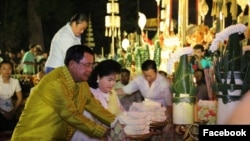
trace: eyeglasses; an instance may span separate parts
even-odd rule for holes
[[[80,62],[79,64],[80,64],[84,67],[88,68],[92,68],[93,69],[94,68],[94,64],[92,63],[84,63]]]

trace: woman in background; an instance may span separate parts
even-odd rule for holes
[[[107,109],[113,114],[117,116],[118,115],[124,110],[115,91],[113,89],[116,83],[116,78],[117,74],[119,74],[121,70],[121,65],[117,62],[111,59],[101,61],[94,69],[91,75],[88,80],[88,82],[91,88],[90,89],[94,97],[98,100],[99,100],[103,107]],[[73,136],[71,140],[72,141],[100,141],[100,139],[93,138],[79,131],[76,131]],[[91,111],[84,111],[84,113],[83,114],[93,120],[97,121],[97,119],[94,119],[92,115],[91,116]],[[84,66],[88,64],[82,64]]]
[[[14,116],[17,109],[20,105],[22,101],[22,96],[21,87],[19,82],[17,79],[11,78],[13,67],[11,62],[3,60],[0,64],[0,113],[0,132],[2,131],[13,130],[17,122],[17,120]],[[15,95],[17,99],[16,99],[15,103],[13,103],[13,99],[14,93]]]

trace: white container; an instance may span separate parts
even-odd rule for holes
[[[239,101],[239,100],[227,102],[228,103],[223,103],[222,98],[219,97],[222,96],[222,92],[219,92],[218,95],[219,95],[217,99],[218,99],[217,116],[217,124],[225,124],[225,123],[230,116],[235,107],[238,105]],[[239,78],[240,72],[235,72],[235,84],[238,85],[242,85],[243,83],[243,81]],[[228,90],[228,96],[240,96],[241,92],[241,90],[236,90],[232,91]],[[228,75],[227,84],[231,83],[230,82],[230,72]],[[224,81],[224,79],[222,79],[222,84]]]
[[[184,101],[184,102],[173,103],[173,123],[176,124],[184,125],[187,124],[193,124],[194,122],[194,103],[189,103]],[[193,99],[196,97],[190,97],[189,94],[180,94],[180,98],[179,96],[178,99]],[[174,97],[174,99],[176,98],[178,97]]]

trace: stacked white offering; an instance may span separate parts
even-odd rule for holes
[[[163,122],[167,119],[166,112],[166,107],[161,106],[161,104],[157,102],[155,102],[147,99],[145,100],[141,103],[137,103],[135,102],[131,105],[130,110],[130,111],[134,111],[146,113],[150,118],[150,123],[157,122]]]
[[[150,128],[149,124],[150,124],[148,115],[144,112],[128,111],[129,112],[125,112],[119,115],[118,118],[121,124],[124,125],[124,132],[128,135],[139,135],[148,134],[150,132]]]

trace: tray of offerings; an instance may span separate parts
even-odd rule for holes
[[[155,121],[151,123],[150,124],[150,128],[159,129],[163,129],[167,124],[168,123],[166,119],[165,121],[159,122]]]
[[[126,134],[126,136],[129,140],[130,141],[143,141],[147,140],[151,138],[152,135],[149,131],[149,133],[137,135],[132,135]]]

